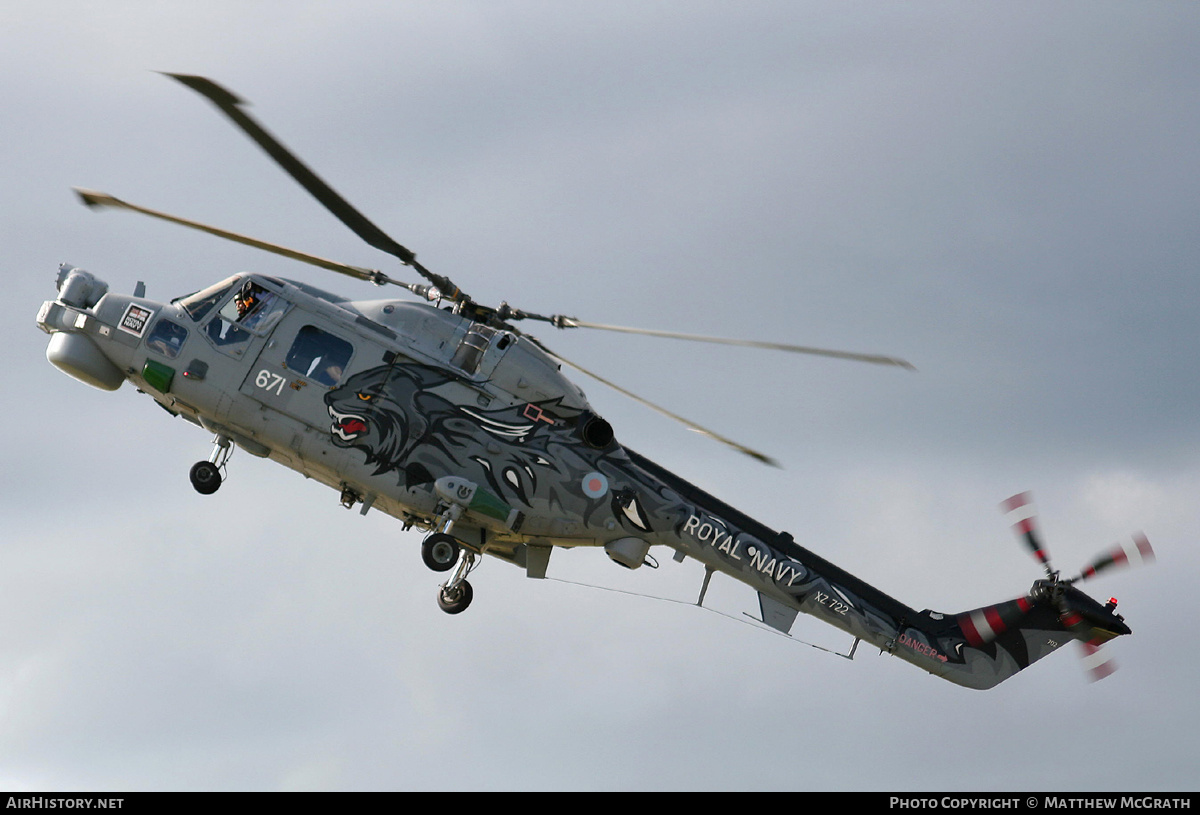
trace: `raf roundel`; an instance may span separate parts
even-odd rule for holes
[[[608,490],[608,482],[606,477],[602,474],[598,472],[592,472],[583,477],[582,484],[582,489],[585,495],[590,498],[599,498],[605,495]]]

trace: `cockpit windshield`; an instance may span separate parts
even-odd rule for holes
[[[199,322],[216,306],[241,279],[241,276],[234,276],[195,293],[179,299],[178,303],[194,321]]]

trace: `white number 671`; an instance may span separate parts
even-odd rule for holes
[[[264,369],[257,373],[255,381],[256,386],[269,392],[274,392],[279,395],[282,395],[282,390],[287,380],[283,377]]]

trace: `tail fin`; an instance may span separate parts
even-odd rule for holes
[[[1114,670],[1099,648],[1105,641],[1131,633],[1121,616],[1115,613],[1115,600],[1104,606],[1072,586],[1058,583],[1051,592],[1049,581],[1038,581],[1029,595],[1001,603],[975,609],[945,618],[939,630],[926,632],[928,636],[937,638],[948,658],[935,673],[954,683],[977,689],[991,688],[1073,640],[1078,641],[1084,649],[1085,665],[1093,681],[1108,675]]]
[[[938,632],[939,642],[954,659],[947,659],[939,675],[958,684],[976,688],[990,688],[1073,639],[1081,643],[1087,671],[1093,682],[1110,674],[1116,667],[1105,659],[1099,647],[1110,639],[1131,633],[1120,615],[1115,613],[1116,599],[1103,606],[1073,586],[1113,567],[1152,562],[1154,554],[1148,540],[1140,533],[1102,554],[1077,577],[1061,581],[1040,538],[1030,492],[1012,496],[1001,504],[1016,531],[1046,572],[1046,578],[1035,583],[1029,595],[1011,601],[967,611],[945,621]]]

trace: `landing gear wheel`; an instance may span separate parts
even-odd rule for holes
[[[452,589],[444,586],[439,589],[437,600],[439,607],[448,614],[458,614],[465,610],[471,603],[473,596],[473,591],[470,583],[464,580]]]
[[[422,544],[422,558],[426,566],[435,572],[443,572],[452,569],[457,563],[461,547],[458,541],[450,535],[441,533],[434,533],[425,538]]]
[[[193,465],[190,472],[190,480],[196,491],[204,495],[214,494],[221,485],[222,479],[219,468],[210,461],[200,461]]]

